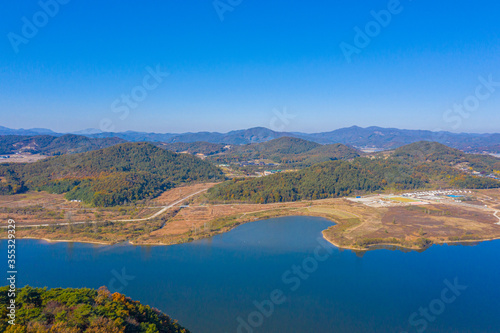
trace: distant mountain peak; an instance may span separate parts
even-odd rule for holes
[[[342,128],[327,132],[316,133],[280,132],[260,126],[230,131],[226,133],[214,132],[160,133],[131,131],[107,133],[91,128],[71,133],[94,138],[108,138],[115,137],[136,142],[142,141],[171,143],[176,142],[190,143],[204,141],[208,143],[238,145],[264,142],[283,137],[295,137],[322,144],[330,144],[339,143],[359,147],[369,147],[383,149],[392,149],[423,140],[434,141],[468,152],[481,152],[500,153],[500,134],[487,134],[453,133],[444,131],[436,132],[425,130],[414,130],[391,128],[385,128],[377,126],[364,127],[354,126]],[[61,136],[61,133],[55,133],[47,129],[9,129],[0,125],[0,135],[23,135],[27,136],[46,135]]]

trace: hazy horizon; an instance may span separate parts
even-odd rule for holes
[[[5,16],[0,25],[4,38],[0,39],[0,95],[3,125],[11,128],[30,127],[50,128],[57,132],[69,132],[89,128],[110,128],[119,132],[129,130],[151,132],[226,131],[261,126],[291,132],[322,132],[355,125],[466,132],[497,132],[500,119],[500,74],[498,70],[500,31],[497,15],[499,4],[491,1],[481,6],[460,6],[449,0],[437,3],[428,1],[374,1],[370,3],[307,3],[279,1],[263,5],[256,2],[235,2],[221,9],[211,1],[199,4],[172,2],[112,3],[63,1],[56,7],[44,5],[52,1],[39,2],[9,2],[3,5]],[[285,112],[295,117],[276,123],[276,114]]]

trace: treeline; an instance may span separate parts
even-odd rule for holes
[[[225,151],[225,144],[220,144],[205,142],[181,142],[167,143],[161,142],[163,143],[158,143],[158,146],[165,149],[175,152],[186,152],[192,154],[198,154],[210,155],[219,153]]]
[[[6,332],[47,333],[51,332],[124,333],[132,332],[155,333],[190,333],[187,329],[183,328],[168,316],[157,310],[126,297],[118,293],[111,294],[104,286],[97,290],[84,288],[80,289],[60,289],[34,288],[27,286],[18,289],[15,298],[16,311],[15,316],[15,325],[8,324],[10,319],[7,315],[10,311],[6,306],[10,304],[9,287],[0,287],[0,303],[5,306],[0,307],[0,332]]]
[[[221,170],[209,163],[189,155],[173,153],[157,147],[149,143],[124,143],[100,150],[80,154],[66,155],[54,157],[28,164],[9,164],[0,166],[0,177],[4,178],[0,185],[0,193],[20,193],[27,190],[42,190],[54,193],[66,193],[66,199],[77,199],[96,206],[111,206],[153,197],[166,190],[179,184],[197,181],[217,181],[225,179]]]

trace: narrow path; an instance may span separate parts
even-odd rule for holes
[[[146,218],[138,219],[118,220],[113,220],[110,222],[127,222],[144,221],[152,219],[162,214],[169,209],[175,206],[185,200],[191,197],[206,191],[209,189],[205,189],[191,194],[183,198],[178,200],[171,204],[167,206],[165,206],[160,210],[154,214]]]
[[[178,200],[171,204],[163,207],[162,209],[150,216],[145,218],[138,219],[116,220],[109,220],[109,222],[137,222],[150,220],[157,217],[162,214],[169,209],[173,207],[187,199],[191,197],[206,191],[209,189],[204,189],[191,194],[183,198]],[[92,224],[101,223],[105,221],[82,221],[80,222],[73,222],[57,223],[47,224],[25,225],[17,225],[18,228],[22,227],[26,228],[33,227],[40,227],[57,226],[76,225],[88,223]],[[9,226],[1,226],[1,228],[6,228]]]
[[[498,211],[495,211],[493,215],[499,219],[499,222],[495,224],[500,225],[500,217],[496,214],[500,211],[496,210]]]

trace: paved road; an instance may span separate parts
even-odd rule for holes
[[[178,200],[171,204],[163,207],[162,209],[150,216],[146,218],[137,219],[119,220],[108,220],[111,222],[135,222],[146,221],[157,217],[162,214],[169,209],[173,207],[187,199],[191,197],[206,191],[209,189],[204,189],[191,194],[183,198]],[[57,223],[47,224],[25,225],[16,225],[17,228],[24,227],[40,227],[55,226],[76,225],[88,223],[92,224],[105,222],[103,221],[86,221],[84,222],[73,222]],[[7,226],[3,226],[0,228],[7,228]]]
[[[191,194],[167,206],[165,206],[160,210],[152,215],[146,218],[139,219],[119,220],[113,220],[110,222],[125,222],[144,221],[149,220],[154,218],[162,214],[169,209],[189,198],[196,195],[206,191],[208,190],[206,189],[196,192]]]

